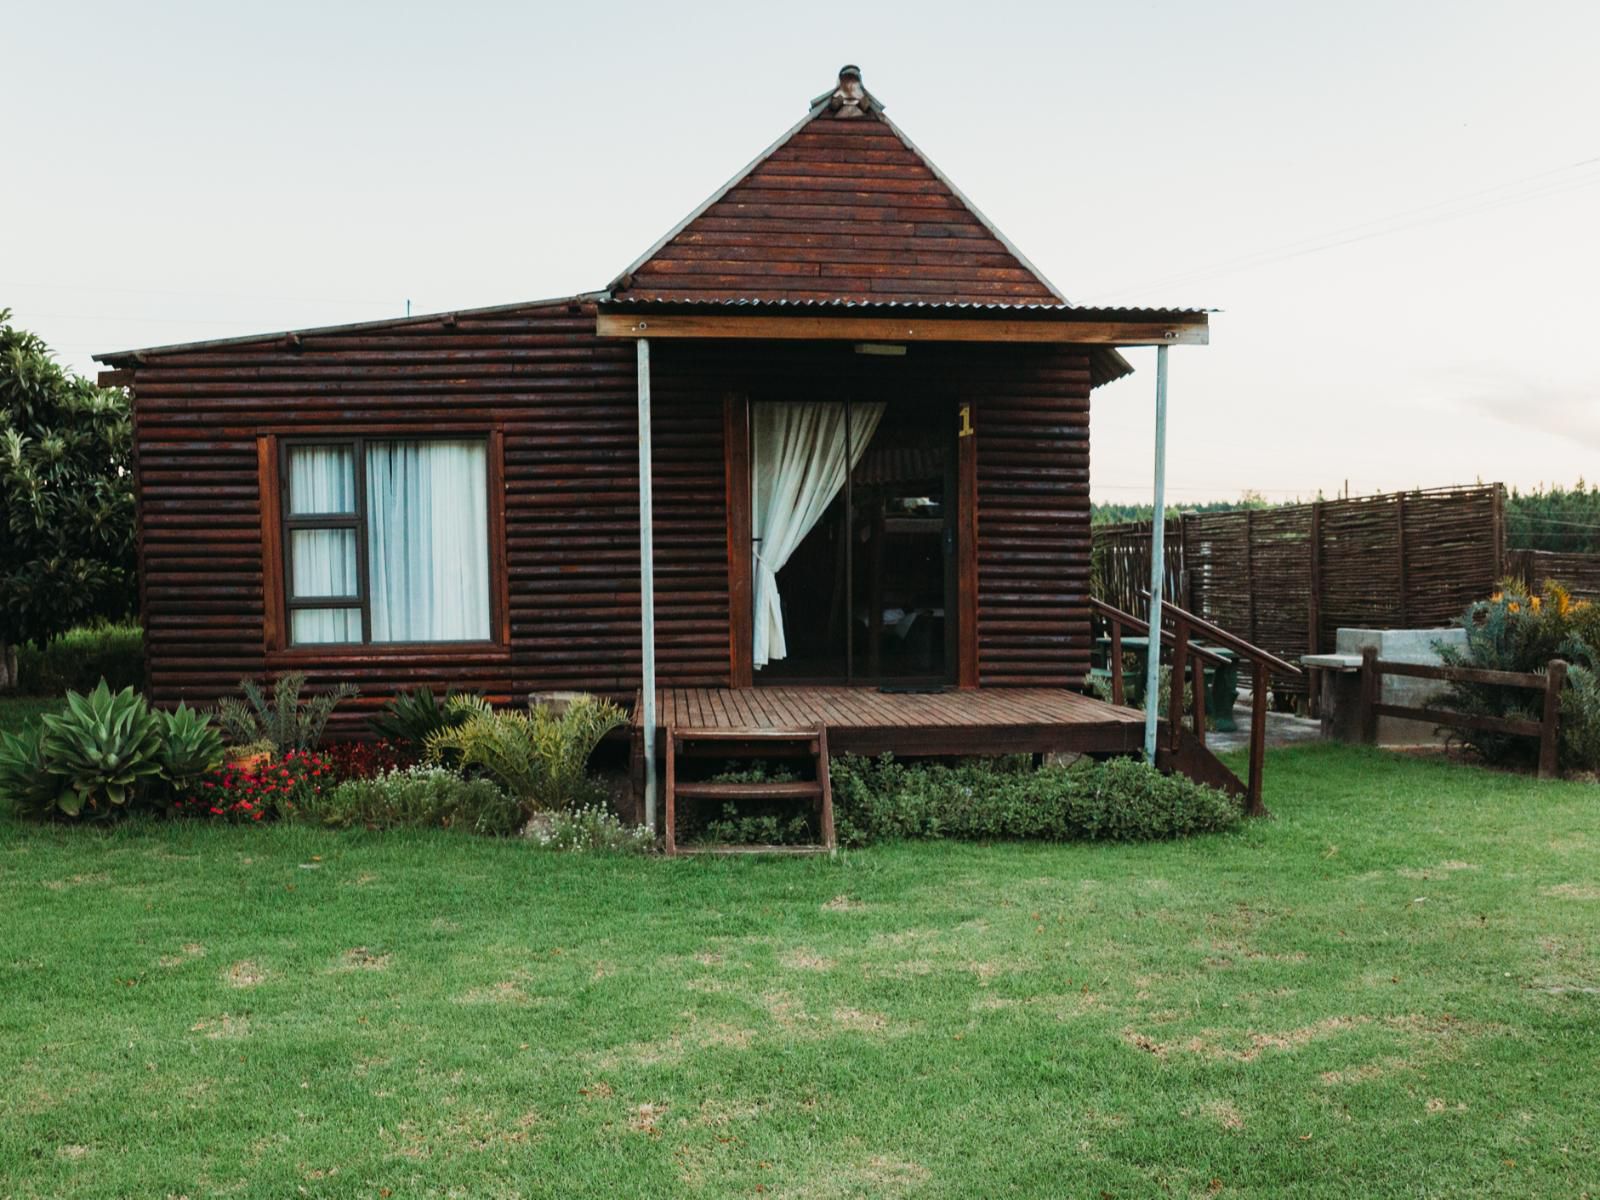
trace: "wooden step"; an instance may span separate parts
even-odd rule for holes
[[[819,781],[792,781],[734,782],[719,781],[715,782],[678,782],[674,793],[679,798],[726,800],[750,798],[801,799],[817,799],[821,797],[822,785]]]
[[[836,846],[829,772],[826,727],[821,723],[810,729],[739,729],[668,726],[666,730],[666,762],[664,847],[667,854],[688,853],[748,854],[753,853],[794,854],[832,852]],[[678,846],[676,840],[676,807],[678,798],[714,801],[767,798],[809,802],[814,805],[821,837],[820,844],[808,846]],[[810,757],[814,765],[814,779],[806,781],[717,782],[677,782],[678,755],[706,755],[715,746],[726,754],[737,749],[733,757],[772,758]]]

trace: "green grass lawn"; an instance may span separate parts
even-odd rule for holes
[[[105,831],[0,825],[0,1197],[683,1196],[858,1197],[1091,1196],[1584,1196],[1600,1186],[1600,876],[1600,790],[1333,746],[1274,752],[1267,766],[1272,819],[1232,836],[1144,846],[903,845],[815,860],[663,860],[559,856],[466,835],[368,834],[141,823]]]

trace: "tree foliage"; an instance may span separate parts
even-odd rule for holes
[[[39,336],[13,327],[9,309],[0,309],[0,540],[0,644],[46,640],[88,620],[126,617],[135,606],[134,517],[131,471],[131,420],[128,396],[122,389],[106,389],[60,368]]]
[[[1523,492],[1513,487],[1505,504],[1507,544],[1514,549],[1600,553],[1600,485],[1588,484],[1580,477],[1571,489],[1556,485]]]

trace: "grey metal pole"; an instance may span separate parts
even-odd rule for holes
[[[641,694],[645,771],[645,824],[653,832],[657,826],[657,737],[653,543],[653,520],[650,364],[648,338],[638,338],[637,346],[640,551],[642,666],[642,689]]]
[[[1168,345],[1157,345],[1156,397],[1154,445],[1154,487],[1151,547],[1151,574],[1145,702],[1145,757],[1152,765],[1156,760],[1157,722],[1161,699],[1158,694],[1161,618],[1164,579],[1165,483]]]

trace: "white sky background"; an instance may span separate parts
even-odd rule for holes
[[[0,300],[78,371],[93,372],[92,352],[400,315],[520,301],[598,288],[798,118],[844,62],[856,62],[898,123],[1074,302],[1216,305],[1212,346],[1172,351],[1169,494],[1178,504],[1259,490],[1273,498],[1498,479],[1522,485],[1600,475],[1600,160],[1600,117],[1600,3],[1082,3],[660,4],[101,4],[4,0],[0,4],[0,103],[10,134],[0,180]],[[1131,351],[1138,374],[1094,393],[1093,491],[1098,501],[1149,498],[1153,351]],[[1252,267],[1249,256],[1445,202],[1402,232]]]

